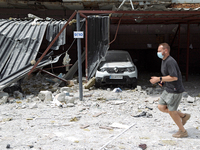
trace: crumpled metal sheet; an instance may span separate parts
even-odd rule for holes
[[[51,32],[48,32],[47,38],[50,39],[50,43],[54,39],[53,35],[57,35],[66,22],[66,21],[46,21],[24,20],[12,20],[0,19],[0,85],[5,84],[4,81],[5,80],[9,81],[8,77],[12,82],[12,78],[17,78],[17,73],[20,77],[19,71],[19,69],[22,73],[26,67],[29,66],[31,61],[35,60],[42,42],[44,36],[46,31],[53,29]],[[53,46],[59,48],[59,46],[65,43],[65,32],[63,32],[57,41]]]
[[[101,61],[102,58],[105,57],[106,53],[109,48],[109,25],[110,23],[109,16],[88,16],[88,55],[88,79],[92,78],[94,76],[98,66]]]
[[[31,70],[33,66],[30,64],[28,64],[12,74],[11,74],[8,76],[0,80],[0,90],[2,90],[7,87],[11,84],[15,82],[16,82],[21,79]],[[42,60],[38,65],[36,69],[37,71],[37,68],[40,68],[45,66],[51,64],[58,62],[59,59],[61,55],[59,56],[58,56],[52,60],[52,58],[50,57]]]
[[[47,29],[46,34],[46,38],[49,42],[49,44],[50,44],[59,32],[67,22],[68,21],[53,21],[49,23]],[[66,42],[66,29],[63,30],[63,31],[55,42],[52,46],[51,49],[56,50],[58,50],[60,46],[65,44]]]
[[[10,75],[19,70],[30,63],[31,60],[35,59],[39,50],[48,22],[38,22],[36,25],[32,25],[32,21],[24,21],[4,20],[0,20],[0,65],[1,79],[2,79]]]

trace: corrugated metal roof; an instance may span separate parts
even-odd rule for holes
[[[13,73],[30,63],[31,60],[35,59],[36,56],[40,47],[48,22],[41,22],[35,25],[32,25],[33,21],[26,21],[6,20],[0,20],[0,50],[1,48],[0,55],[0,65],[1,79]]]
[[[18,71],[29,65],[32,60],[35,60],[41,44],[46,30],[48,31],[46,38],[51,42],[58,33],[63,26],[65,25],[66,21],[45,21],[27,20],[9,20],[1,19],[0,22],[0,83],[6,78],[13,75]],[[58,49],[60,45],[65,44],[65,34],[63,31],[63,33],[59,38],[54,45],[54,49]]]
[[[52,41],[57,34],[58,32],[59,34],[59,32],[67,22],[68,21],[51,21],[48,25],[46,33],[46,39],[50,42]],[[51,48],[51,49],[55,50],[58,50],[60,46],[65,44],[66,40],[66,29],[64,29],[64,30],[60,35]]]

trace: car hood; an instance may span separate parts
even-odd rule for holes
[[[114,68],[115,67],[120,68],[133,67],[134,66],[132,62],[112,62],[110,63],[106,63],[100,68]]]

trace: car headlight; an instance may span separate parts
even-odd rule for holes
[[[128,73],[129,72],[131,72],[135,71],[135,67],[131,67],[127,68]]]

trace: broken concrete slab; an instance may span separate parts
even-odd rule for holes
[[[195,98],[190,96],[187,97],[187,102],[190,103],[194,103],[195,102]]]
[[[1,91],[0,92],[0,104],[6,104],[4,103],[8,102],[8,100],[9,94],[5,92]]]
[[[52,92],[50,91],[40,91],[39,95],[37,96],[43,101],[52,101]]]

